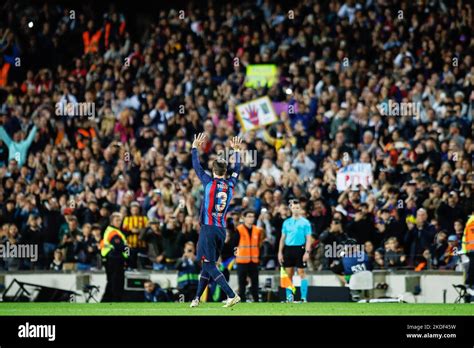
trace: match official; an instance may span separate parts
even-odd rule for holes
[[[104,264],[106,272],[107,282],[105,292],[102,299],[102,302],[110,302],[121,301],[124,291],[125,269],[125,262],[129,255],[126,238],[118,226],[121,226],[122,220],[122,214],[115,212],[110,216],[110,224],[106,229],[101,244],[101,254],[104,260]]]
[[[298,274],[301,278],[301,300],[307,303],[308,282],[306,278],[305,272],[311,249],[311,238],[312,230],[310,222],[302,215],[303,211],[298,200],[290,200],[290,207],[292,216],[284,221],[282,228],[282,235],[280,240],[278,256],[279,262],[283,267],[291,280],[294,273],[294,269],[296,266]],[[293,294],[291,289],[287,287],[286,292],[287,302],[293,302]]]

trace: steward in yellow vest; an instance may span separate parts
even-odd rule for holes
[[[122,214],[115,212],[110,216],[110,224],[106,229],[102,240],[100,244],[101,254],[104,259],[104,264],[106,272],[107,280],[106,288],[101,302],[112,302],[121,301],[124,292],[125,270],[125,262],[129,255],[129,250],[125,236],[117,226],[121,226],[122,220]]]
[[[254,302],[259,302],[259,297],[258,292],[259,286],[258,277],[259,273],[260,251],[264,238],[264,233],[262,229],[254,224],[256,215],[254,211],[244,211],[244,223],[237,226],[238,242],[236,257],[237,268],[239,288],[239,295],[244,303],[246,300],[246,292],[247,278],[250,278],[251,286],[251,292]]]

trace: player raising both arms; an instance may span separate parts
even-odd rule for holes
[[[291,280],[294,273],[294,269],[296,266],[298,274],[301,278],[301,301],[307,302],[308,281],[305,274],[305,270],[310,253],[311,243],[311,235],[312,231],[310,222],[302,215],[303,211],[298,200],[290,200],[290,209],[292,213],[291,217],[286,219],[282,226],[282,233],[279,245],[278,260],[283,267]],[[293,302],[293,294],[291,289],[287,287],[286,292],[287,302]]]
[[[226,215],[240,171],[240,146],[243,140],[239,137],[234,137],[231,142],[231,146],[235,153],[235,165],[229,179],[226,179],[227,163],[225,160],[219,158],[214,161],[212,167],[212,177],[205,173],[199,162],[198,153],[198,149],[205,140],[206,136],[203,132],[194,137],[194,141],[192,145],[192,161],[193,167],[204,187],[204,198],[202,204],[199,218],[201,227],[197,247],[197,258],[202,261],[202,268],[196,296],[192,301],[190,307],[197,307],[201,296],[211,278],[221,287],[228,297],[224,307],[231,307],[241,301],[240,297],[231,289],[224,276],[217,268],[216,263],[220,255],[225,242],[226,232]]]

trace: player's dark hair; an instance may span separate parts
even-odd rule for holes
[[[215,175],[220,176],[222,176],[226,174],[227,168],[227,163],[225,160],[218,158],[213,163],[212,167],[212,171]]]

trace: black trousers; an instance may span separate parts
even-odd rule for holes
[[[251,282],[251,292],[254,302],[259,302],[259,295],[258,297],[259,288],[258,277],[259,273],[258,264],[254,263],[241,264],[237,264],[238,283],[239,289],[238,291],[241,298],[242,302],[246,302],[246,293],[245,295],[247,281],[247,277],[249,277]]]
[[[469,263],[466,275],[465,281],[465,285],[466,285],[469,287],[473,287],[474,285],[474,252],[468,252],[467,255],[469,259]]]
[[[118,302],[122,301],[124,291],[125,269],[125,260],[121,257],[107,257],[105,264],[104,264],[106,272],[107,282],[105,291],[101,302]]]

